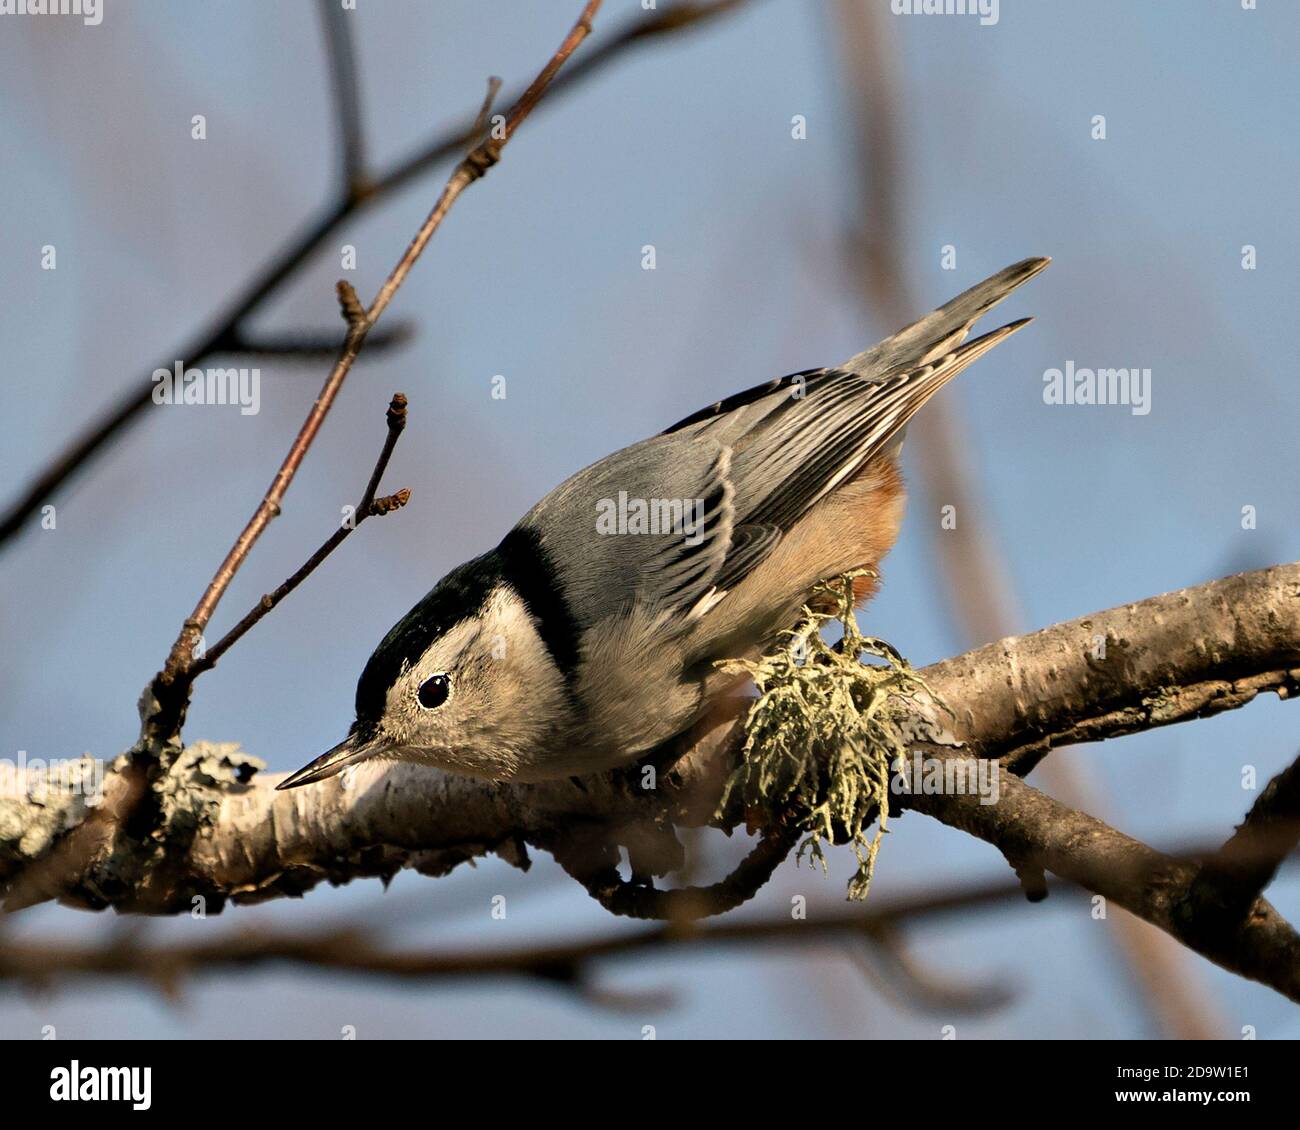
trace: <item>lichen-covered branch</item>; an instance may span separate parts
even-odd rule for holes
[[[1031,634],[995,642],[932,667],[924,673],[937,694],[957,711],[952,730],[978,756],[999,758],[1013,771],[1023,776],[1054,747],[1100,740],[1234,709],[1269,691],[1287,699],[1300,691],[1300,563],[1236,575],[1090,615]]]
[[[102,804],[90,810],[77,794],[56,790],[26,799],[39,782],[29,779],[0,799],[0,885],[9,908],[53,898],[75,906],[175,914],[202,898],[211,913],[228,900],[240,902],[300,894],[321,882],[390,875],[405,866],[435,876],[488,851],[527,867],[527,844],[557,849],[589,830],[630,848],[652,874],[681,862],[673,827],[714,823],[717,800],[737,758],[744,700],[736,700],[675,750],[656,758],[657,774],[634,770],[578,780],[522,785],[488,783],[420,767],[376,764],[310,788],[278,793],[258,760],[233,745],[195,744],[184,750],[159,787],[160,819],[149,835],[138,837],[109,819],[61,863],[61,847],[133,785],[121,762],[107,776]],[[1108,737],[1241,705],[1264,688],[1290,697],[1300,673],[1300,564],[1236,576],[1072,621],[935,664],[920,673],[956,712],[948,724],[967,752],[1024,766],[1026,749],[1043,750],[1065,741]],[[1156,853],[1087,818],[1020,786],[1004,774],[999,803],[971,808],[972,798],[946,795],[911,799],[912,805],[1001,846],[1008,854],[1081,882],[1187,941],[1196,931],[1173,919],[1168,907],[1192,879],[1184,863],[1163,886],[1152,887],[1151,875],[1165,864]],[[1194,947],[1250,977],[1259,975],[1267,944],[1293,961],[1292,940],[1266,908],[1262,925],[1237,942]],[[1233,964],[1225,948],[1250,943]],[[1096,638],[1108,641],[1099,659]]]

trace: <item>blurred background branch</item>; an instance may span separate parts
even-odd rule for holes
[[[516,948],[400,949],[377,944],[371,930],[361,926],[317,932],[233,932],[199,943],[151,944],[135,929],[96,947],[71,945],[50,939],[11,940],[0,951],[0,980],[53,989],[87,977],[128,978],[174,994],[184,981],[270,963],[373,977],[422,980],[497,977],[530,977],[588,999],[597,967],[652,951],[808,946],[845,943],[855,952],[872,949],[885,971],[873,967],[869,975],[889,987],[913,1008],[976,1013],[1007,1003],[1008,988],[943,986],[905,949],[902,927],[1007,906],[1022,901],[1017,884],[1001,881],[960,886],[869,907],[818,908],[810,915],[666,925],[558,942],[539,942]],[[1074,898],[1069,887],[1058,887],[1062,898]]]

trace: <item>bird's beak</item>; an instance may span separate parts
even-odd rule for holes
[[[355,729],[346,739],[314,760],[309,764],[276,785],[277,790],[284,790],[320,781],[335,776],[350,765],[356,764],[378,751],[379,743],[375,737],[365,738]]]

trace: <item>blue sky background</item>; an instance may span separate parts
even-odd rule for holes
[[[369,525],[199,684],[186,737],[238,741],[278,770],[294,769],[346,731],[357,673],[384,630],[448,569],[493,545],[537,497],[577,468],[723,395],[777,374],[842,360],[895,328],[865,316],[844,255],[862,208],[832,5],[767,0],[687,35],[654,43],[537,111],[497,169],[462,198],[388,312],[419,329],[410,346],[358,364],[275,523],[226,597],[218,629],[295,568],[361,490],[383,436],[382,412],[394,388],[409,395],[412,415],[386,484],[414,491],[402,515]],[[1294,202],[1300,8],[1272,1],[1002,2],[995,27],[971,17],[887,16],[883,22],[898,62],[906,285],[925,311],[1012,260],[1049,253],[1055,264],[998,312],[1038,319],[946,391],[964,421],[990,524],[1031,628],[1235,571],[1300,558],[1292,357],[1300,228]],[[0,480],[10,496],[65,438],[143,380],[323,205],[337,159],[319,21],[308,0],[277,4],[109,1],[98,28],[68,18],[0,17],[0,270],[7,371],[0,398]],[[216,1036],[454,1036],[662,1036],[934,1036],[948,1022],[964,1037],[1150,1036],[1155,1029],[1110,939],[1077,899],[927,925],[909,934],[916,956],[943,978],[997,980],[1017,989],[1010,1007],[975,1019],[921,1013],[900,1003],[842,947],[644,957],[601,967],[600,984],[625,992],[672,990],[673,1006],[602,1011],[553,990],[507,981],[419,987],[279,971],[193,980],[177,1004],[132,985],[85,983],[48,994],[0,993],[0,1036]],[[0,741],[4,757],[114,756],[135,738],[137,696],[268,482],[318,388],[326,366],[263,361],[261,413],[157,407],[60,498],[56,531],[33,528],[0,559]],[[578,3],[359,1],[354,21],[370,158],[382,167],[479,105],[486,75],[530,79],[577,15]],[[488,945],[621,929],[543,856],[526,876],[493,859],[444,879],[365,883],[196,922],[131,923],[50,907],[23,915],[19,931],[90,939],[131,928],[162,938],[268,923],[297,927],[363,918],[405,945]],[[1266,780],[1298,752],[1296,708],[1270,699],[1215,719],[1056,754],[1089,774],[1117,827],[1161,847],[1222,838],[1250,806],[1242,765]],[[436,196],[443,168],[350,225],[259,316],[265,329],[336,328],[340,245],[358,248],[357,290],[372,296]],[[918,493],[865,624],[922,665],[964,646],[944,607],[934,555],[939,507]],[[884,899],[1005,872],[994,849],[913,815],[886,839],[873,896]],[[1251,1024],[1264,1036],[1300,1036],[1294,1006],[1188,955],[1185,971],[1230,1038]],[[1042,373],[1065,364],[1152,368],[1152,411],[1043,404]],[[830,880],[788,865],[744,913],[784,913],[794,892],[825,908],[841,899],[850,861],[837,856]],[[606,0],[595,38],[642,14],[633,0]],[[1300,918],[1300,884],[1287,877],[1270,894],[1283,912]],[[720,873],[739,845],[719,840],[705,866]],[[489,918],[492,894],[509,898],[507,921]],[[57,246],[58,270],[38,269],[43,244]],[[1241,270],[1242,245],[1258,247],[1258,269]],[[207,115],[208,140],[189,137],[195,113]],[[1107,116],[1107,140],[1090,139],[1092,115]],[[657,247],[657,270],[639,267],[645,243]],[[808,119],[807,140],[790,138],[794,114]],[[940,269],[943,245],[957,247],[956,270]],[[493,375],[507,377],[507,399],[490,397]],[[1241,529],[1244,505],[1257,507],[1257,529]]]

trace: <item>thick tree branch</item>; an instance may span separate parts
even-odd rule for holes
[[[250,777],[262,764],[233,746],[193,745],[177,759],[161,789],[162,818],[152,836],[108,835],[76,866],[59,869],[38,893],[6,894],[6,907],[53,897],[68,904],[149,913],[187,911],[198,896],[214,911],[227,900],[246,902],[302,893],[324,880],[337,884],[362,876],[389,876],[405,866],[433,876],[489,851],[525,867],[526,844],[567,845],[579,829],[603,829],[614,842],[629,844],[672,836],[672,827],[709,825],[739,744],[740,701],[723,711],[646,790],[640,770],[582,779],[524,785],[493,784],[413,766],[362,765],[350,774],[302,790],[275,792],[276,775]],[[949,728],[966,746],[956,752],[1025,763],[1020,752],[1065,741],[1096,740],[1241,705],[1265,688],[1290,697],[1300,674],[1300,565],[1287,565],[1232,577],[1067,622],[933,665],[921,673],[956,713]],[[1198,868],[1170,860],[1002,775],[1002,800],[987,807],[957,795],[913,799],[913,806],[974,832],[1016,858],[1084,883],[1225,965],[1291,994],[1296,990],[1289,930],[1263,902],[1229,939],[1207,940],[1169,910],[1189,888]],[[66,830],[81,823],[88,811],[82,798],[58,793],[35,805],[20,796],[0,802],[0,882],[6,889],[25,863],[55,850]],[[130,786],[130,775],[115,771],[104,784],[107,806]],[[1263,976],[1270,946],[1275,957],[1273,981]],[[1096,637],[1108,640],[1107,659],[1096,659]],[[951,738],[937,752],[952,755]]]
[[[956,710],[951,729],[979,757],[999,757],[1005,766],[1023,777],[1054,747],[1109,738],[1214,714],[1244,705],[1264,691],[1288,698],[1300,691],[1300,565],[1292,564],[1237,575],[1087,616],[1031,634],[995,642],[927,669],[935,692]]]

